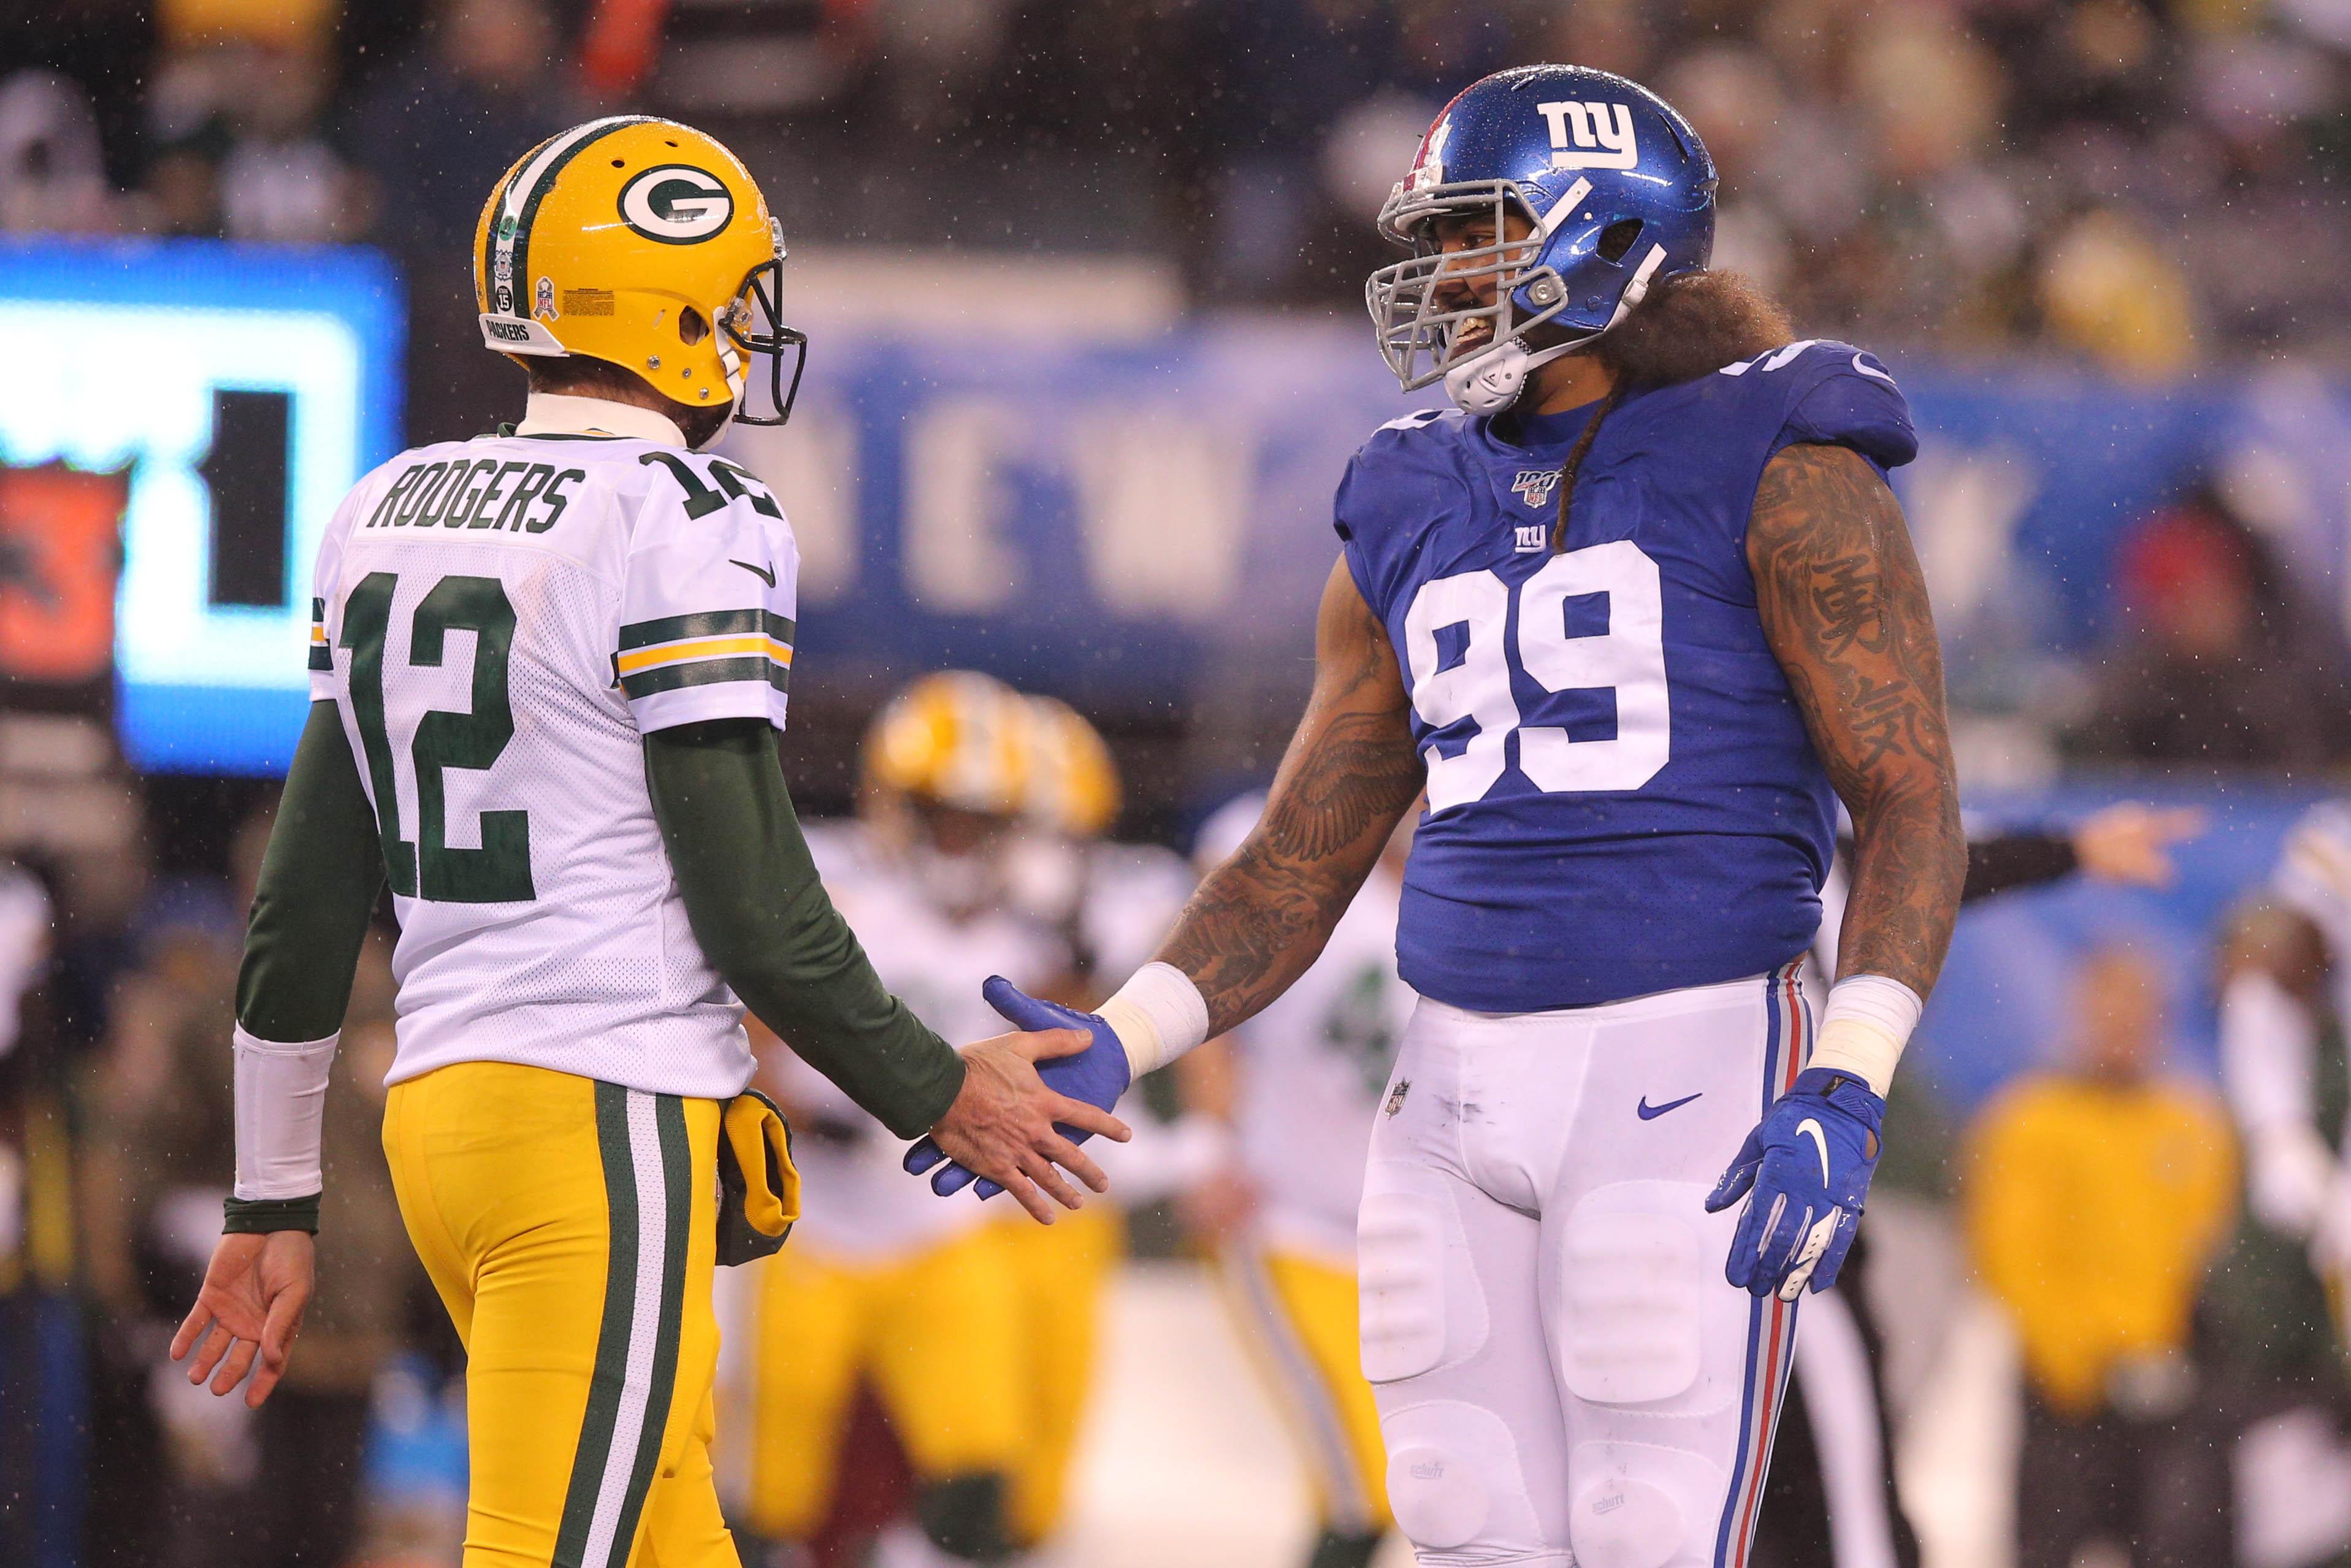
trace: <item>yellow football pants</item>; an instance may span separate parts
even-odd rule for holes
[[[1244,1239],[1220,1254],[1221,1271],[1243,1338],[1268,1383],[1306,1462],[1322,1527],[1360,1535],[1386,1531],[1393,1524],[1384,1492],[1385,1454],[1373,1394],[1361,1371],[1356,1274],[1301,1255],[1275,1251]]]
[[[399,1203],[411,1238],[466,1346],[470,1477],[465,1568],[739,1568],[736,1549],[721,1519],[709,1457],[718,1336],[712,1303],[719,1102],[656,1095],[546,1070],[492,1061],[445,1066],[390,1090],[382,1134]]]
[[[1082,1210],[1061,1213],[1054,1226],[1041,1226],[1017,1210],[988,1228],[1013,1267],[1023,1357],[1022,1391],[1026,1439],[1014,1471],[1008,1524],[1012,1539],[1025,1550],[1040,1544],[1059,1526],[1066,1507],[1070,1476],[1093,1380],[1104,1291],[1124,1251],[1124,1218],[1118,1209],[1096,1197]]]
[[[983,1471],[1010,1475],[1023,1441],[1018,1380],[1017,1317],[1009,1260],[982,1228],[900,1260],[860,1265],[795,1245],[758,1266],[756,1398],[747,1521],[759,1535],[804,1542],[820,1526],[831,1504],[849,1406],[862,1379],[872,1385],[918,1479],[929,1482]]]

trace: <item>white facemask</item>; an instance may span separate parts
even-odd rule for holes
[[[1511,338],[1449,370],[1444,378],[1447,392],[1456,406],[1470,415],[1489,416],[1508,411],[1520,398],[1533,370],[1568,352],[1573,344],[1559,345],[1531,352],[1517,338]]]

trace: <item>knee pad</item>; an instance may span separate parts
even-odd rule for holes
[[[1478,1543],[1499,1542],[1532,1550],[1541,1545],[1514,1437],[1499,1416],[1477,1406],[1447,1401],[1416,1406],[1395,1413],[1382,1424],[1389,1452],[1385,1481],[1389,1504],[1398,1528],[1416,1547],[1425,1552],[1443,1552]]]
[[[1703,1456],[1687,1450],[1631,1443],[1593,1443],[1581,1446],[1570,1458],[1574,1495],[1570,1515],[1570,1543],[1579,1568],[1692,1568],[1708,1560],[1712,1531],[1723,1506],[1724,1473]]]
[[[916,1521],[930,1542],[949,1556],[974,1563],[998,1563],[1012,1553],[1005,1519],[1006,1481],[999,1473],[982,1470],[928,1482],[920,1487],[913,1507]]]
[[[1710,1275],[1698,1224],[1676,1211],[1678,1204],[1698,1215],[1703,1194],[1683,1183],[1621,1183],[1594,1190],[1575,1205],[1562,1228],[1553,1276],[1562,1382],[1576,1399],[1614,1406],[1653,1404],[1682,1395],[1698,1383],[1702,1365],[1704,1306],[1708,1290],[1720,1291],[1719,1269]]]
[[[1488,1333],[1488,1310],[1451,1195],[1440,1190],[1374,1190],[1366,1194],[1359,1210],[1358,1257],[1361,1358],[1364,1376],[1374,1385],[1402,1381],[1466,1359],[1482,1345]]]

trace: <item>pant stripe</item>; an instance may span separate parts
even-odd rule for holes
[[[1348,1426],[1321,1369],[1296,1330],[1269,1268],[1262,1241],[1252,1238],[1238,1240],[1227,1250],[1228,1274],[1239,1292],[1249,1336],[1263,1354],[1305,1438],[1303,1446],[1332,1511],[1331,1526],[1360,1534],[1374,1527],[1373,1511],[1364,1494]]]
[[[632,1132],[638,1121],[641,1103],[648,1109],[659,1166],[660,1190],[664,1196],[656,1325],[653,1340],[653,1365],[634,1458],[620,1515],[622,1527],[617,1535],[613,1568],[622,1568],[658,1462],[674,1392],[683,1313],[684,1284],[691,1209],[690,1150],[682,1099],[674,1096],[632,1095]],[[635,1145],[642,1162],[643,1144]]]
[[[1714,1568],[1745,1568],[1769,1462],[1779,1405],[1792,1356],[1796,1307],[1775,1297],[1756,1300],[1750,1308],[1746,1384],[1743,1391],[1740,1440],[1713,1557]],[[1810,1047],[1810,1016],[1801,990],[1801,959],[1768,976],[1766,981],[1767,1037],[1759,1114],[1792,1085]]]
[[[690,1169],[682,1101],[596,1082],[596,1118],[610,1220],[610,1249],[604,1304],[588,1405],[574,1460],[551,1568],[623,1568],[659,1450],[675,1375],[681,1322]]]

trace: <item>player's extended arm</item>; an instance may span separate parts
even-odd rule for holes
[[[1885,1091],[1949,946],[1968,865],[1946,722],[1940,656],[1922,575],[1898,504],[1878,472],[1854,450],[1809,443],[1787,447],[1766,465],[1751,513],[1747,547],[1765,636],[1784,672],[1813,745],[1855,824],[1852,885],[1839,942],[1840,971],[1804,1071],[1765,1114],[1706,1202],[1716,1212],[1745,1198],[1725,1270],[1731,1284],[1786,1300],[1833,1284],[1851,1243],[1878,1155]]]
[[[829,901],[801,832],[778,764],[774,732],[763,720],[734,719],[684,726],[649,734],[643,745],[650,794],[695,937],[714,967],[755,1015],[862,1107],[901,1137],[915,1136],[937,1121],[955,1099],[966,1069],[952,1049],[881,984],[853,934]]]
[[[1316,676],[1307,707],[1276,775],[1261,821],[1234,854],[1207,876],[1186,905],[1156,958],[1188,977],[1207,1006],[1207,1033],[1218,1035],[1244,1022],[1280,995],[1313,963],[1425,782],[1425,770],[1409,727],[1410,704],[1388,636],[1342,559],[1327,580],[1316,622]]]
[[[1007,982],[990,981],[990,1003],[1019,1028],[1067,1027],[1087,1030],[1094,1045],[1043,1069],[1046,1082],[1095,1105],[1113,1105],[1132,1082],[1249,1019],[1281,994],[1313,963],[1425,780],[1409,729],[1409,699],[1384,629],[1365,602],[1343,559],[1332,570],[1317,615],[1317,672],[1310,700],[1275,779],[1265,811],[1249,839],[1197,888],[1160,951],[1093,1014],[1028,998]],[[973,1174],[950,1165],[933,1175],[933,1186],[944,1196],[962,1189]],[[940,1165],[939,1150],[919,1143],[908,1156],[907,1169],[920,1174]]]
[[[1056,1163],[1101,1191],[1107,1178],[1053,1124],[1125,1137],[1125,1127],[1105,1113],[1049,1091],[1025,1063],[1083,1048],[1084,1035],[1038,1033],[999,1038],[956,1052],[883,986],[848,925],[830,903],[799,828],[779,768],[774,731],[763,719],[716,719],[653,731],[643,738],[649,791],[693,931],[713,967],[754,1013],[810,1063],[901,1137],[932,1131],[958,1160],[970,1151],[1041,1220],[1050,1217],[1039,1187],[1072,1209],[1082,1201],[1052,1167]]]
[[[282,794],[259,875],[238,981],[234,1055],[237,1183],[197,1301],[173,1339],[173,1360],[196,1353],[188,1375],[225,1396],[259,1361],[246,1395],[248,1406],[260,1406],[281,1375],[314,1283],[312,1245],[321,1192],[320,1142],[324,1096],[358,956],[384,874],[378,831],[334,702],[313,702]]]

